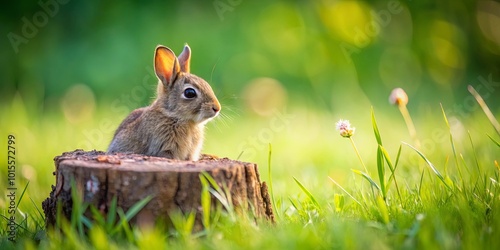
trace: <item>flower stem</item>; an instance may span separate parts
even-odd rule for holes
[[[366,173],[368,174],[368,171],[361,157],[352,137],[349,137],[349,141],[350,140],[355,151]]]
[[[416,134],[416,130],[410,115],[407,108],[406,109],[406,105],[398,105],[399,109],[404,119],[408,129],[409,133],[411,137],[415,143],[416,148],[420,148],[420,143],[418,139]]]

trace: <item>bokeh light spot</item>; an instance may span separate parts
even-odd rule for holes
[[[30,165],[26,164],[25,164],[21,166],[22,175],[23,177],[30,181],[36,181],[37,179],[37,173],[35,169]]]
[[[463,52],[466,41],[466,39],[461,29],[455,25],[446,21],[440,20],[435,20],[430,27],[428,43],[428,56],[426,65],[430,75],[437,83],[444,85],[449,85],[459,82],[466,65],[465,64],[466,58]]]
[[[366,46],[378,35],[380,28],[375,23],[375,28],[378,27],[379,29],[374,29],[374,25],[370,13],[371,8],[362,2],[358,1],[338,1],[340,2],[327,3],[323,6],[320,6],[319,12],[322,20],[326,27],[328,28],[339,37],[346,42],[353,44],[361,48]]]
[[[457,47],[457,46],[448,40],[442,38],[436,37],[432,37],[432,43],[434,48],[435,54],[438,60],[445,65],[452,68],[463,68],[464,64],[463,61],[463,57],[460,50]]]
[[[278,3],[270,6],[262,11],[259,20],[259,28],[260,36],[255,36],[256,40],[260,42],[263,41],[266,46],[279,53],[291,53],[295,52],[301,48],[304,42],[305,37],[303,20],[301,16],[295,8],[285,3]]]
[[[287,93],[281,83],[275,79],[271,78],[264,77],[258,78],[251,81],[248,84],[244,89],[243,96],[249,109],[250,109],[257,114],[263,116],[268,116],[272,115],[275,111],[280,110],[284,107],[287,97]]]
[[[69,122],[74,124],[85,121],[89,119],[93,116],[95,109],[95,101],[94,94],[90,88],[86,85],[82,84],[76,84],[67,90],[61,101],[61,107],[63,111],[65,117]]]
[[[480,29],[482,33],[486,38],[494,43],[498,49],[491,51],[497,53],[495,54],[500,54],[500,3],[492,1],[481,1],[478,3],[477,14],[477,21]]]
[[[380,36],[386,43],[391,44],[398,44],[411,43],[413,36],[413,25],[412,16],[410,10],[405,6],[401,4],[400,6],[402,10],[396,14],[391,14],[387,25],[382,25]]]

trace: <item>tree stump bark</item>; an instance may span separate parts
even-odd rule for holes
[[[266,183],[260,181],[258,169],[256,164],[231,160],[226,158],[218,159],[206,156],[197,162],[187,161],[180,161],[163,158],[132,154],[105,154],[104,152],[75,150],[55,157],[55,167],[56,185],[52,187],[51,195],[42,204],[47,226],[56,224],[57,203],[61,202],[62,213],[66,218],[70,218],[73,204],[72,195],[72,179],[80,200],[96,207],[103,213],[107,213],[113,197],[117,197],[117,205],[122,208],[125,212],[138,202],[151,195],[152,199],[130,222],[134,224],[145,224],[150,225],[159,219],[169,219],[169,214],[180,211],[184,213],[196,212],[195,229],[202,229],[202,216],[201,199],[202,185],[199,177],[202,172],[206,172],[213,177],[220,187],[225,186],[230,191],[232,204],[237,211],[249,211],[257,218],[265,218],[274,222],[274,217]],[[211,195],[211,203],[213,207],[218,202],[216,198]]]

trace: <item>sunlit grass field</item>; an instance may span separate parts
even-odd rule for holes
[[[90,117],[76,121],[58,105],[47,109],[18,95],[0,108],[2,116],[0,145],[5,149],[0,155],[0,161],[7,162],[7,135],[15,135],[17,204],[16,217],[16,244],[8,241],[7,212],[7,169],[0,170],[0,188],[6,192],[1,198],[0,249],[92,249],[164,249],[199,249],[390,249],[394,248],[423,249],[494,249],[500,247],[500,214],[499,165],[500,139],[483,112],[478,107],[468,110],[467,116],[444,115],[439,104],[415,104],[408,106],[416,127],[417,139],[412,138],[398,109],[390,104],[372,107],[368,104],[346,103],[346,107],[332,111],[311,107],[304,103],[296,103],[273,110],[264,116],[253,114],[244,108],[228,105],[222,116],[208,124],[204,152],[234,159],[259,163],[261,178],[271,186],[276,218],[275,224],[264,221],[256,222],[245,214],[234,215],[220,210],[220,216],[212,221],[211,227],[201,232],[191,232],[188,217],[179,219],[174,229],[159,228],[146,230],[120,224],[112,235],[104,224],[94,223],[85,233],[76,226],[81,222],[81,217],[63,225],[60,231],[46,230],[41,205],[55,183],[53,157],[77,148],[105,150],[116,127],[124,116],[109,109],[110,103],[99,104]],[[349,120],[356,130],[352,137],[356,150],[349,139],[341,137],[334,124],[341,119]],[[367,174],[361,162],[367,166]],[[449,109],[443,105],[444,113]]]

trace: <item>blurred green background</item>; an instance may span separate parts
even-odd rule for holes
[[[395,87],[403,87],[414,100],[433,100],[452,101],[467,95],[465,85],[478,83],[477,77],[491,75],[497,80],[500,50],[500,4],[493,1],[347,1],[250,1],[238,0],[202,1],[146,1],[139,3],[128,1],[108,1],[42,0],[12,2],[2,10],[1,21],[2,45],[0,77],[2,102],[9,103],[16,92],[37,103],[37,107],[44,111],[53,109],[75,84],[82,84],[89,88],[98,105],[112,101],[123,93],[128,93],[148,75],[147,85],[155,85],[155,80],[151,75],[153,49],[158,43],[168,46],[178,53],[186,42],[193,48],[193,72],[211,81],[220,96],[235,101],[230,97],[238,97],[251,80],[260,77],[270,77],[276,79],[291,102],[308,101],[322,108],[336,110],[353,97],[367,100],[377,105],[385,102],[388,91]],[[129,102],[130,109],[149,103],[150,91]]]
[[[398,109],[388,103],[389,92],[396,87],[403,87],[411,98],[408,107],[412,115],[425,151],[431,153],[448,152],[446,131],[439,106],[440,102],[453,121],[453,129],[459,138],[465,138],[467,129],[475,136],[495,133],[466,88],[469,84],[475,87],[496,115],[500,111],[500,3],[493,1],[426,0],[422,1],[257,1],[235,0],[205,1],[110,1],[42,0],[38,1],[12,1],[3,5],[1,12],[0,90],[2,145],[6,145],[7,134],[12,133],[18,138],[18,162],[22,180],[32,180],[43,191],[31,193],[39,200],[47,196],[52,179],[53,156],[76,148],[106,150],[115,128],[131,110],[149,104],[154,96],[156,79],[152,71],[153,50],[157,44],[164,44],[179,53],[186,42],[193,50],[191,70],[211,84],[223,106],[223,115],[208,125],[205,152],[255,162],[267,167],[268,143],[272,143],[275,178],[301,175],[305,183],[316,182],[317,176],[335,175],[340,182],[359,164],[347,140],[340,138],[333,125],[340,119],[348,119],[357,129],[355,139],[370,168],[374,169],[375,147],[370,120],[370,105],[375,108],[380,127],[389,148],[395,152],[400,141],[411,141]],[[496,153],[489,148],[479,152],[491,160]],[[279,181],[274,184],[278,193],[286,190]],[[442,156],[436,162],[444,163]]]

